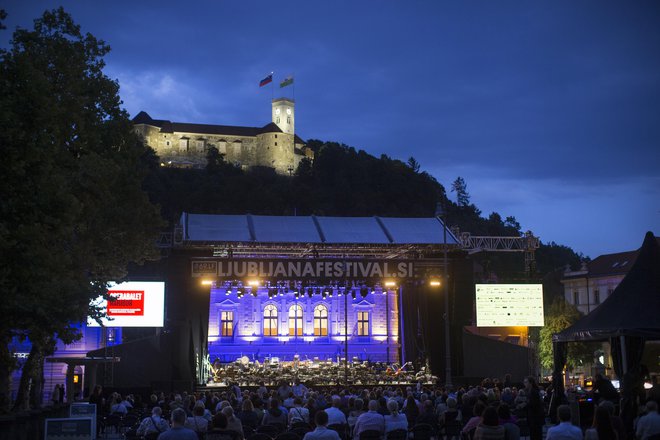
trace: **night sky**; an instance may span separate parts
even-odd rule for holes
[[[378,156],[384,154],[405,161],[412,156],[448,189],[458,175],[466,180],[471,199],[486,216],[492,211],[515,216],[525,230],[530,229],[545,242],[556,241],[592,257],[639,248],[646,230],[660,231],[660,1],[645,1],[395,1],[125,1],[65,1],[61,3],[83,29],[111,45],[105,73],[120,82],[123,104],[132,117],[143,109],[156,119],[228,125],[263,126],[270,121],[270,98],[283,96],[296,97],[296,132],[301,138],[341,142]],[[32,29],[32,20],[60,3],[49,1],[4,0],[2,6],[8,13],[7,30],[0,32],[0,44],[5,48],[16,25]],[[259,81],[273,70],[274,86],[258,87]],[[278,83],[292,73],[296,84],[280,90]]]

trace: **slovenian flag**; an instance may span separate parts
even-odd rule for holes
[[[293,84],[294,81],[293,76],[287,76],[280,84],[280,88],[286,87],[287,86]]]
[[[266,77],[260,81],[259,86],[261,87],[268,84],[272,82],[273,72]]]

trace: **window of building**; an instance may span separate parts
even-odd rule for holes
[[[594,290],[594,304],[600,304],[600,294],[598,289]]]
[[[277,142],[275,142],[274,145],[277,146]]]
[[[277,308],[273,305],[267,305],[264,310],[263,323],[263,336],[278,336],[278,315]]]
[[[314,336],[328,336],[328,308],[324,305],[320,304],[315,307],[314,312]]]
[[[303,336],[303,311],[302,306],[297,304],[291,306],[289,310],[289,336]]]
[[[573,303],[574,305],[578,305],[580,304],[579,297],[579,293],[578,291],[574,291],[573,294]]]
[[[229,337],[233,336],[233,311],[221,311],[221,336],[225,337]]]
[[[276,124],[279,124],[280,123],[280,119],[278,116],[276,119]]]
[[[185,139],[179,139],[179,148],[180,152],[187,152],[188,150],[188,139],[183,138]]]
[[[358,311],[357,321],[358,325],[357,330],[358,332],[358,336],[369,336],[369,312],[365,311]]]
[[[200,153],[204,151],[204,147],[205,141],[203,140],[197,140],[196,143],[196,149],[198,153]]]
[[[291,122],[291,118],[289,117],[287,117],[287,124],[290,124]]]

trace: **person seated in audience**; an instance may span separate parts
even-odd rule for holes
[[[385,430],[385,423],[384,416],[378,412],[379,404],[377,400],[370,400],[368,404],[368,411],[359,416],[356,421],[353,432],[353,438],[358,440],[360,435],[363,431],[372,430],[378,431],[382,434]]]
[[[604,407],[598,405],[595,409],[592,427],[586,430],[584,440],[618,440],[618,437],[613,427],[608,410]]]
[[[660,435],[660,416],[658,413],[658,404],[654,401],[648,401],[645,406],[646,414],[637,420],[636,433],[636,438],[639,440],[646,440],[653,436],[656,436]]]
[[[476,428],[473,439],[476,440],[504,440],[505,436],[505,428],[499,424],[499,419],[497,409],[492,406],[488,406],[483,411],[480,424]]]
[[[461,411],[457,407],[457,400],[452,397],[448,397],[446,401],[446,410],[439,416],[438,421],[438,426],[443,427],[450,423],[460,422],[462,419],[462,415]]]
[[[461,433],[468,434],[472,430],[477,428],[477,427],[482,421],[482,415],[486,407],[484,403],[479,401],[473,406],[473,417],[469,419],[463,428]]]
[[[618,437],[618,440],[627,440],[627,434],[622,418],[615,414],[615,405],[611,401],[607,400],[602,400],[599,405],[603,407],[608,411],[612,425]]]
[[[198,433],[203,433],[207,432],[208,428],[208,420],[204,417],[205,409],[203,403],[196,403],[194,407],[192,412],[192,416],[187,417],[184,426]]]
[[[437,417],[434,409],[433,402],[429,399],[423,401],[423,410],[417,418],[415,424],[427,424],[431,426],[433,430],[433,432],[437,432],[438,424],[438,417]],[[415,426],[413,425],[409,425],[410,427]]]
[[[302,440],[340,440],[339,434],[335,431],[327,428],[328,424],[328,413],[324,411],[317,411],[315,418],[315,422],[316,428],[312,431],[305,434]]]
[[[579,427],[575,426],[571,423],[571,411],[569,405],[560,405],[557,409],[557,417],[560,423],[555,426],[548,429],[546,440],[583,440],[583,436],[582,431]]]
[[[505,433],[505,440],[520,440],[520,429],[516,422],[516,418],[511,415],[509,406],[503,403],[498,406],[497,411],[499,419],[499,424],[504,427]]]
[[[397,401],[393,399],[388,401],[387,406],[390,414],[384,416],[385,424],[385,434],[391,431],[399,429],[403,429],[407,431],[409,423],[407,417],[403,414],[399,413],[399,407]]]
[[[198,435],[193,430],[189,429],[184,426],[186,419],[186,411],[182,408],[175,408],[171,414],[171,427],[169,430],[162,433],[158,436],[158,440],[198,440]]]
[[[346,416],[340,408],[341,406],[341,398],[338,396],[333,396],[332,401],[332,406],[324,410],[328,415],[328,425],[338,425],[347,424]]]
[[[128,413],[128,409],[123,402],[121,397],[118,393],[114,393],[111,401],[110,408],[110,414],[116,414],[125,415]]]
[[[158,406],[154,406],[151,411],[151,416],[143,419],[140,424],[135,433],[139,436],[144,436],[150,434],[154,434],[164,432],[169,429],[169,425],[167,421],[162,418],[162,409]]]
[[[286,426],[287,422],[287,415],[280,407],[279,401],[276,397],[272,397],[270,403],[270,408],[266,411],[262,420],[262,425],[277,424],[284,426]]]
[[[289,427],[295,423],[300,422],[309,423],[310,419],[309,412],[310,411],[302,406],[302,400],[299,396],[294,399],[293,406],[289,412],[288,417]]]
[[[244,398],[241,408],[241,411],[236,414],[236,416],[241,422],[243,427],[248,427],[252,429],[256,429],[260,424],[260,420],[257,413],[254,409],[253,401],[249,398]]]
[[[353,409],[349,413],[347,418],[347,422],[350,427],[353,428],[359,416],[366,412],[364,408],[364,401],[360,398],[355,398],[353,405]]]
[[[226,416],[227,420],[227,429],[238,432],[242,439],[244,435],[243,428],[241,421],[234,415],[233,408],[230,406],[226,406],[228,407],[223,408],[221,412]]]

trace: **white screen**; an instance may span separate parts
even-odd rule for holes
[[[542,284],[476,284],[476,303],[477,327],[531,326],[544,326]]]
[[[101,306],[102,310],[107,314],[107,318],[102,318],[103,325],[109,327],[164,327],[164,292],[165,286],[164,282],[126,282],[119,284],[110,284],[108,294],[117,300],[109,301],[101,297],[96,299],[92,304]],[[99,324],[94,320],[88,318],[88,326],[98,328]]]

